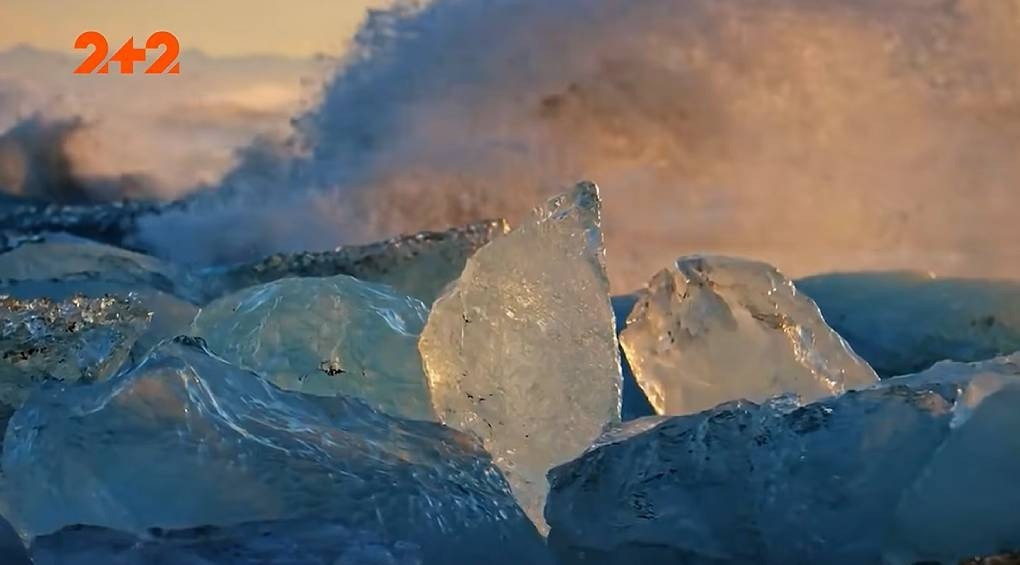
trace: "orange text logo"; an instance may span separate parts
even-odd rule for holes
[[[180,64],[178,60],[180,50],[179,42],[174,34],[166,31],[158,31],[149,36],[145,43],[145,49],[135,47],[133,37],[129,38],[113,55],[108,58],[109,44],[104,35],[96,31],[86,31],[77,37],[73,47],[84,50],[93,49],[90,53],[74,71],[74,74],[110,74],[110,63],[117,63],[120,74],[134,74],[136,63],[143,64],[147,61],[147,50],[160,50],[160,55],[144,70],[144,74],[180,74]]]

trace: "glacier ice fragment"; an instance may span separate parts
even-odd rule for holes
[[[759,401],[782,394],[795,394],[807,402],[874,384],[878,377],[823,320],[815,304],[801,293],[776,269],[764,263],[720,256],[693,256],[680,258],[673,266],[656,274],[642,293],[620,337],[626,357],[640,385],[658,414],[679,415],[699,412],[726,401],[740,399]]]
[[[346,246],[325,252],[306,252],[274,255],[260,261],[236,266],[208,268],[201,273],[204,294],[208,300],[239,290],[287,277],[327,277],[347,275],[363,280],[390,285],[400,292],[417,298],[429,306],[449,283],[459,276],[467,259],[479,248],[493,239],[506,233],[510,227],[504,219],[483,221],[441,232],[423,232],[361,246]]]
[[[545,514],[551,527],[549,542],[564,564],[601,563],[683,562],[727,564],[862,563],[910,564],[928,561],[948,563],[1020,546],[1020,524],[1015,510],[1020,501],[1020,448],[1015,437],[1020,411],[1020,370],[1009,357],[983,363],[944,365],[929,373],[885,381],[881,385],[789,410],[782,402],[731,402],[695,415],[645,418],[626,423],[601,438],[585,455],[550,472],[551,492]],[[954,424],[962,402],[969,402],[970,417]],[[988,379],[997,380],[998,388],[988,388]],[[988,394],[971,394],[972,385]]]
[[[427,313],[426,306],[416,299],[401,295],[388,286],[369,283],[343,275],[329,278],[291,278],[245,289],[217,300],[204,307],[195,319],[192,334],[205,338],[211,350],[233,363],[264,375],[281,388],[319,395],[346,395],[360,398],[376,408],[394,415],[415,419],[435,420],[417,344]]]
[[[56,234],[46,236],[37,241],[27,242],[11,250],[0,254],[0,281],[36,281],[101,282],[132,287],[145,286],[169,293],[187,294],[192,283],[188,273],[156,258],[115,247],[65,235]]]
[[[796,287],[816,301],[828,323],[884,378],[920,371],[941,360],[971,362],[1020,351],[1020,282],[1014,281],[935,277],[927,274],[910,272],[860,272],[820,275],[797,280]]]
[[[92,381],[105,379],[113,375],[125,361],[135,343],[149,325],[150,315],[132,296],[122,298],[108,297],[93,299],[78,296],[59,302],[46,299],[20,300],[3,295],[0,302],[0,403],[17,408],[36,384],[47,379],[70,381]]]
[[[570,192],[552,199],[507,235],[490,242],[469,259],[459,280],[434,304],[419,344],[437,414],[446,425],[478,435],[505,474],[526,512],[540,527],[547,485],[545,475],[550,468],[581,453],[597,437],[605,425],[619,420],[621,385],[619,356],[605,270],[598,190],[593,183],[580,183]]]
[[[377,412],[359,401],[342,397],[318,397],[282,390],[211,355],[199,339],[182,337],[162,344],[137,368],[104,382],[61,390],[42,388],[10,420],[2,461],[7,483],[4,502],[12,525],[30,539],[82,523],[144,537],[154,528],[172,529],[309,519],[388,539],[410,542],[418,547],[424,563],[547,563],[542,539],[513,499],[506,482],[481,447],[468,436],[434,423],[402,420]]]

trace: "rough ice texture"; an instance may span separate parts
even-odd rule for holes
[[[533,212],[517,229],[485,246],[469,259],[460,279],[434,305],[419,344],[437,414],[445,424],[478,435],[503,471],[526,512],[542,527],[542,510],[547,490],[545,474],[551,468],[578,455],[596,438],[607,423],[619,421],[621,382],[618,348],[605,271],[598,188],[592,183],[581,183],[568,193],[555,198]]]
[[[74,526],[34,540],[31,553],[36,565],[62,565],[73,563],[104,565],[268,565],[422,565],[420,549],[414,543],[385,540],[332,523],[312,519],[246,524],[229,527],[203,527],[181,530],[154,530],[140,535],[89,526]]]
[[[388,286],[368,283],[342,275],[329,278],[302,278],[286,279],[246,289],[220,299],[206,306],[195,319],[192,333],[205,339],[212,350],[229,361],[265,376],[284,389],[326,396],[344,395],[357,397],[390,414],[415,419],[435,420],[416,342],[427,317],[427,309],[419,300],[399,294]]]
[[[702,413],[680,417],[640,419],[626,424],[578,459],[550,472],[552,488],[546,513],[551,529],[549,542],[565,564],[700,563],[726,564],[867,563],[910,564],[926,560],[949,563],[976,555],[991,554],[1020,545],[1017,506],[1020,502],[1020,447],[1015,439],[1020,405],[1017,384],[1008,384],[985,397],[962,424],[954,426],[954,408],[967,394],[967,388],[988,371],[958,367],[953,381],[922,378],[847,394],[789,411],[778,404],[729,403]],[[999,376],[1015,379],[1002,361]]]
[[[387,284],[430,305],[449,283],[459,276],[468,257],[491,240],[506,233],[510,227],[504,219],[479,222],[441,232],[424,232],[361,246],[345,246],[326,252],[308,252],[273,255],[259,262],[224,268],[212,268],[203,272],[203,294],[210,299],[244,288],[288,277],[329,277],[339,275],[349,275],[363,280]]]
[[[101,298],[107,295],[124,296],[130,294],[154,315],[149,329],[140,339],[132,358],[137,358],[161,340],[178,335],[188,328],[198,309],[190,303],[194,292],[192,278],[183,271],[152,257],[70,236],[49,234],[24,243],[5,253],[0,253],[0,293],[23,299],[40,298],[63,300],[79,294],[93,298]]]
[[[46,280],[8,281],[0,282],[0,293],[23,300],[46,298],[63,301],[80,295],[96,300],[107,298],[123,300],[128,297],[143,310],[151,313],[151,319],[147,329],[139,336],[131,350],[129,360],[133,365],[140,361],[149,350],[163,340],[186,334],[198,312],[198,307],[176,296],[157,290],[142,286],[107,282],[100,280],[54,279]]]
[[[47,299],[23,300],[2,296],[0,302],[0,402],[17,408],[36,384],[48,379],[68,381],[92,381],[105,379],[113,375],[125,361],[136,341],[148,327],[150,315],[133,297],[89,299],[81,296],[58,302]]]
[[[179,338],[161,346],[135,370],[87,387],[39,391],[11,418],[2,463],[7,479],[6,504],[12,524],[26,537],[44,535],[81,523],[145,536],[151,528],[179,529],[202,525],[229,526],[249,522],[312,519],[375,535],[384,540],[403,540],[419,546],[424,563],[545,563],[541,538],[513,499],[506,482],[479,445],[467,436],[434,423],[407,421],[387,416],[354,399],[312,396],[282,390],[211,355],[199,339]]]
[[[816,301],[826,319],[882,377],[914,373],[945,359],[969,362],[1020,351],[1020,282],[935,277],[926,274],[907,272],[862,272],[821,275],[798,280],[796,286]]]
[[[920,373],[887,379],[882,382],[882,386],[908,386],[914,388],[927,388],[944,391],[944,395],[955,397],[953,425],[957,427],[965,423],[984,399],[1010,384],[1020,384],[1020,352],[1010,355],[977,362],[967,363],[943,361]]]
[[[759,401],[778,395],[791,393],[808,402],[874,384],[878,377],[824,321],[814,303],[773,267],[759,262],[719,256],[693,256],[680,258],[674,265],[655,275],[642,293],[619,338],[638,382],[658,414],[679,415],[698,412],[729,400],[744,399]]]

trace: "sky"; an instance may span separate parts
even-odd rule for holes
[[[164,0],[0,0],[0,51],[22,43],[45,49],[71,51],[75,38],[83,31],[93,29],[106,35],[111,43],[120,43],[132,36],[141,41],[155,30],[166,30],[178,35],[182,49],[198,49],[215,56],[266,54],[305,57],[320,53],[335,54],[342,52],[368,8],[386,6],[388,0],[176,0],[171,2]]]

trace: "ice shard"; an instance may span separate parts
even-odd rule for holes
[[[414,419],[435,420],[417,343],[427,315],[427,308],[418,300],[398,293],[388,286],[369,283],[342,275],[337,277],[284,279],[243,290],[215,301],[204,308],[195,319],[192,333],[205,339],[212,350],[231,362],[265,376],[281,388],[326,396],[344,395],[356,397],[389,414]]]
[[[1020,282],[1016,281],[934,277],[928,274],[909,272],[861,272],[820,275],[798,280],[795,286],[816,301],[828,323],[883,377],[913,373],[924,369],[941,360],[971,362],[1020,351]]]
[[[949,562],[1020,546],[1020,524],[1015,510],[1020,502],[1020,449],[1015,438],[1020,410],[1020,373],[1008,358],[987,363],[943,368],[936,374],[920,375],[793,409],[780,403],[731,402],[695,415],[647,418],[629,422],[600,440],[587,454],[550,472],[551,491],[546,513],[551,529],[549,541],[563,564],[673,562],[732,564],[831,563],[835,564]],[[989,390],[983,380],[994,377],[1003,386]],[[959,418],[958,410],[965,409],[969,417]],[[974,394],[973,385],[989,394]]]
[[[29,540],[82,523],[144,537],[156,529],[185,529],[200,526],[231,527],[247,523],[310,520],[417,546],[424,564],[467,563],[547,563],[542,539],[511,496],[508,485],[482,448],[470,437],[435,423],[403,420],[387,416],[352,398],[311,396],[283,390],[210,354],[198,338],[178,338],[157,348],[139,367],[103,383],[64,389],[40,389],[10,420],[2,462],[6,478],[5,504],[11,524]]]
[[[506,233],[510,228],[504,219],[479,222],[441,232],[423,232],[366,245],[340,247],[333,251],[278,254],[257,262],[237,266],[210,268],[202,273],[203,293],[208,300],[239,290],[287,277],[330,277],[340,275],[349,275],[362,280],[390,285],[400,292],[417,298],[429,306],[449,283],[459,276],[467,259],[478,249],[493,239]]]
[[[658,414],[678,415],[694,413],[737,398],[758,401],[784,394],[795,394],[806,402],[875,384],[877,376],[824,321],[813,301],[798,292],[791,282],[769,264],[721,256],[692,256],[680,258],[673,266],[656,274],[642,293],[620,337],[627,358],[639,384]]]
[[[0,402],[14,408],[19,407],[30,391],[40,382],[51,379],[66,381],[94,381],[108,378],[121,368],[135,343],[149,325],[150,315],[133,297],[89,299],[81,296],[58,302],[47,299],[20,300],[4,296],[0,300]]]
[[[580,183],[570,192],[556,197],[537,209],[514,231],[489,243],[468,260],[460,279],[434,305],[419,344],[437,414],[446,425],[478,435],[505,474],[522,506],[540,527],[547,488],[545,474],[549,469],[578,455],[596,438],[607,423],[619,421],[621,396],[620,363],[605,269],[598,189],[593,183]]]

